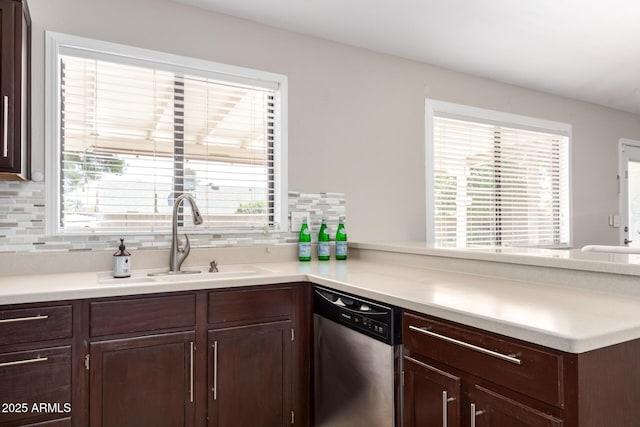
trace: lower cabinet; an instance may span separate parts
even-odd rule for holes
[[[291,321],[276,322],[214,330],[209,331],[209,348],[211,365],[209,382],[209,426],[258,427],[283,426],[292,424],[292,371],[291,366],[292,344],[291,335],[292,325]]]
[[[560,416],[566,401],[563,373],[565,361],[561,352],[557,352],[436,319],[405,313],[403,319],[404,357],[404,411],[405,427],[428,427],[432,426],[457,427],[555,427],[565,426]]]
[[[559,351],[429,316],[406,311],[403,315],[403,414],[405,427],[610,427],[635,427],[640,425],[640,368],[640,340],[630,341],[584,353],[574,354]]]
[[[79,401],[73,399],[78,390],[73,380],[72,304],[68,303],[29,304],[6,306],[0,306],[0,427],[25,426],[37,426],[68,427],[72,425],[72,416],[75,422],[75,408]]]
[[[152,426],[159,427],[194,426],[194,404],[195,400],[194,377],[195,372],[194,357],[195,332],[180,332],[94,342],[90,343],[90,403],[89,410],[91,427],[125,427]]]
[[[0,425],[4,426],[31,425],[41,425],[39,419],[57,415],[65,418],[61,420],[50,420],[49,423],[61,423],[58,425],[71,425],[68,417],[71,412],[71,346],[38,349],[6,353],[0,354]]]
[[[157,295],[99,299],[86,302],[88,342],[86,381],[88,389],[88,425],[95,427],[178,427],[182,426],[261,427],[308,426],[310,360],[310,345],[309,286],[305,284],[286,284]]]
[[[403,413],[404,419],[404,427],[437,426],[460,426],[461,384],[460,378],[405,355],[403,359],[404,367],[404,388],[403,392],[405,405]]]
[[[208,294],[208,427],[276,427],[308,425],[310,379],[310,298],[309,287],[305,285],[276,285],[269,287],[260,287],[214,291]]]
[[[433,426],[456,427],[462,426],[481,427],[559,427],[564,425],[562,421],[550,415],[476,384],[464,383],[471,390],[463,395],[461,391],[462,379],[457,376],[405,355],[404,360],[404,427],[424,427]]]

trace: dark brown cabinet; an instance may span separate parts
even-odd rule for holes
[[[558,352],[437,319],[406,313],[403,318],[405,394],[405,425],[415,427],[434,425],[456,427],[553,427],[564,425],[560,417],[565,401],[563,372],[565,362],[563,353]]]
[[[291,358],[292,354],[291,321],[276,322],[209,331],[209,348],[211,364],[209,408],[209,426],[260,427],[292,425],[291,416],[293,410],[291,395],[292,379]]]
[[[573,354],[555,350],[436,318],[406,311],[403,316],[404,384],[404,418],[406,427],[449,426],[454,427],[571,427],[636,426],[640,415],[640,408],[636,403],[640,398],[640,340],[630,341],[585,353]]]
[[[0,153],[0,179],[29,179],[30,169],[30,71],[31,41],[31,22],[26,2],[18,0],[0,0]]]
[[[95,427],[158,426],[193,426],[195,422],[196,378],[195,354],[196,294],[189,292],[156,296],[126,297],[92,301],[88,303],[90,321],[88,327],[90,342],[86,363],[89,370],[89,402],[90,425]]]
[[[404,420],[404,427],[414,427],[434,425],[443,426],[460,426],[460,418],[461,384],[460,378],[415,359],[405,356],[403,360],[404,366],[404,399],[405,403],[403,412]]]
[[[0,406],[0,427],[45,426],[49,427],[122,426],[309,426],[310,402],[311,296],[309,283],[284,284],[105,298],[55,303],[0,306]]]
[[[305,336],[304,324],[296,313],[295,295],[301,290],[288,286],[278,286],[265,289],[258,288],[211,292],[208,299],[208,318],[209,326],[208,339],[209,359],[208,425],[212,427],[268,427],[298,425],[306,425],[307,422],[299,409],[296,423],[296,405],[293,399],[293,390],[303,397],[306,393],[296,382],[296,377],[300,375],[302,353],[294,345],[297,330],[303,340]],[[309,369],[301,375],[309,375]]]
[[[51,306],[47,305],[28,305],[15,307],[0,307],[0,426],[34,426],[39,425],[70,426],[74,399],[73,395],[72,352],[72,305]]]
[[[310,343],[309,284],[289,284],[141,296],[110,298],[87,301],[83,305],[88,321],[82,328],[88,339],[86,382],[88,391],[88,424],[95,427],[158,426],[308,426],[310,364],[308,347]]]
[[[195,336],[194,332],[184,332],[152,335],[90,343],[90,425],[97,427],[156,426],[161,427],[194,426],[195,395],[194,382],[195,378],[194,351]]]

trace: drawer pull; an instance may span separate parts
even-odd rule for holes
[[[506,355],[481,347],[443,335],[430,331],[424,328],[417,327],[409,324],[409,329],[414,331],[434,337],[444,341],[458,345],[484,354],[489,355],[514,364],[522,365],[522,361],[519,359],[511,355]]]
[[[20,318],[0,319],[0,324],[4,323],[17,322],[27,321],[38,320],[43,320],[48,319],[48,315],[36,315],[38,316],[24,317]]]
[[[47,361],[49,359],[46,357],[39,357],[37,358],[24,360],[9,362],[0,363],[0,367],[6,367],[19,365],[28,364]]]

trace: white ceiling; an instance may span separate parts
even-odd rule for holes
[[[410,59],[537,90],[566,96],[640,114],[640,1],[634,0],[408,0],[175,0],[185,3],[244,18],[289,30]]]

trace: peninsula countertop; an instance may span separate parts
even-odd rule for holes
[[[146,275],[153,270],[139,270],[129,279],[112,279],[107,272],[89,272],[0,276],[0,304],[12,304],[197,290],[298,282],[310,282],[366,297],[404,308],[571,353],[581,353],[626,341],[640,338],[640,298],[590,289],[581,289],[430,269],[351,259],[346,261],[313,262],[266,262],[252,264],[229,270],[236,272],[215,276],[208,274],[153,279]]]

